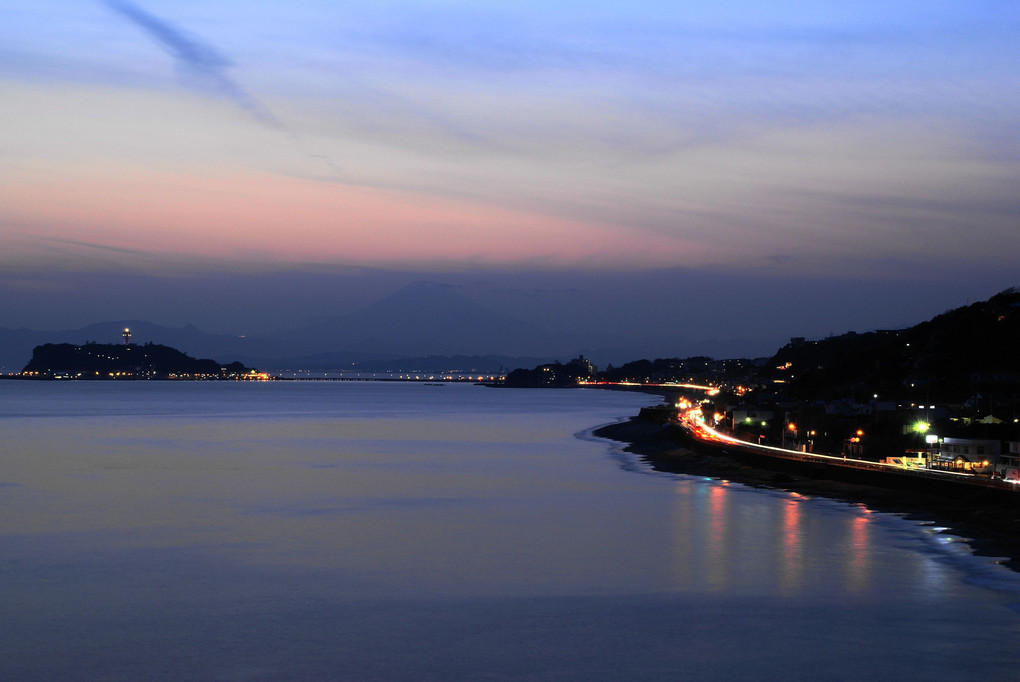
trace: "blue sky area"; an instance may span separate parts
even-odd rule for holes
[[[0,327],[65,328],[105,319],[136,318],[225,332],[293,327],[309,315],[349,312],[419,279],[447,284],[490,307],[544,324],[702,337],[816,335],[910,323],[1020,283],[1019,82],[1020,5],[1013,2],[337,2],[7,1],[0,53]]]

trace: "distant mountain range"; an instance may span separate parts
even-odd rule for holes
[[[311,319],[305,326],[285,333],[239,336],[206,333],[191,325],[178,328],[165,327],[142,320],[113,320],[70,330],[48,331],[0,328],[0,368],[7,372],[19,371],[30,361],[33,347],[47,343],[116,343],[125,327],[132,329],[132,342],[166,344],[196,357],[208,357],[223,361],[237,361],[260,369],[277,370],[286,368],[327,369],[355,367],[364,371],[449,369],[454,368],[483,371],[533,366],[542,362],[568,359],[582,353],[601,362],[621,362],[642,357],[674,356],[680,354],[738,358],[754,352],[755,344],[743,341],[709,341],[692,345],[679,338],[627,339],[611,334],[555,334],[527,321],[496,313],[457,293],[453,287],[418,282],[349,315]]]

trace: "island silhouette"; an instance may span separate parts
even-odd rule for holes
[[[18,376],[25,378],[46,379],[125,380],[139,379],[144,380],[172,379],[183,380],[237,380],[268,379],[266,375],[235,361],[225,365],[210,359],[196,359],[172,347],[151,343],[141,345],[128,343],[120,344],[105,344],[87,342],[81,346],[68,343],[39,345],[34,348],[31,359]]]

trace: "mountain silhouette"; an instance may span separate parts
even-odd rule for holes
[[[460,294],[453,287],[423,282],[407,286],[381,300],[345,316],[318,318],[310,321],[308,325],[288,333],[268,336],[257,341],[273,346],[274,356],[279,354],[278,344],[285,343],[292,349],[303,349],[302,354],[346,351],[372,352],[397,356],[490,354],[497,355],[538,355],[567,350],[559,338],[531,323],[494,312]]]
[[[33,347],[49,343],[118,343],[123,328],[130,327],[133,342],[166,344],[197,357],[236,360],[250,366],[273,369],[296,368],[340,368],[356,363],[361,367],[404,366],[403,360],[415,359],[414,366],[433,366],[426,358],[450,357],[473,358],[471,362],[491,371],[518,362],[521,367],[576,357],[580,352],[598,362],[618,363],[641,357],[672,357],[682,353],[723,357],[743,357],[754,353],[754,344],[739,340],[706,342],[692,345],[689,340],[674,336],[627,338],[611,333],[553,333],[532,322],[492,310],[463,295],[457,287],[429,282],[416,282],[349,314],[315,317],[291,331],[243,336],[205,333],[194,326],[168,327],[141,320],[113,320],[71,330],[51,331],[0,328],[0,369],[8,372],[19,371],[31,357]],[[665,311],[672,316],[682,312]]]
[[[200,357],[236,359],[256,367],[296,367],[313,357],[319,366],[333,358],[338,366],[352,362],[383,361],[404,357],[443,356],[472,356],[546,358],[575,356],[590,339],[552,334],[531,323],[491,311],[457,292],[454,287],[424,282],[410,285],[349,315],[314,318],[303,326],[291,331],[243,337],[205,333],[191,325],[179,328],[166,327],[139,320],[121,320],[99,323],[73,330],[51,331],[0,329],[0,367],[15,372],[26,364],[35,346],[50,343],[118,342],[123,328],[132,328],[132,342],[166,344]]]

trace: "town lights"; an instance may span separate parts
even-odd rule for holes
[[[926,433],[930,427],[929,423],[922,421],[917,421],[913,426],[913,430],[918,433]]]

